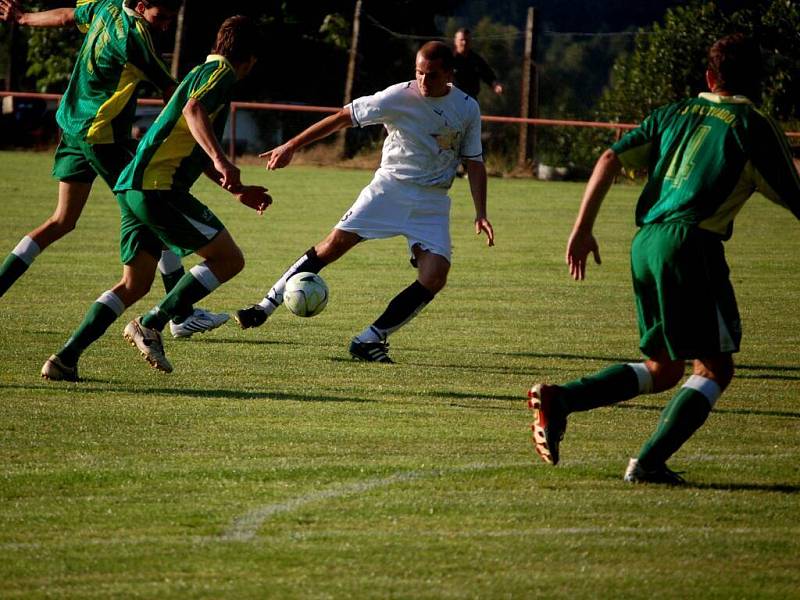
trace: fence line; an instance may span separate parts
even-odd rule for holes
[[[236,130],[236,114],[238,110],[267,110],[293,112],[320,113],[337,113],[342,107],[333,107],[299,104],[248,102],[240,101],[232,101],[230,110],[231,122],[229,153],[231,160],[235,160]],[[638,124],[574,120],[531,118],[485,115],[481,115],[482,121],[489,122],[515,124],[526,124],[534,126],[556,126],[612,129],[617,131],[617,137],[620,137],[623,131],[636,128]],[[61,100],[62,94],[24,92],[0,91],[0,97],[12,97],[51,100]],[[138,99],[137,104],[147,106],[163,106],[163,101],[159,99]],[[786,132],[787,137],[800,139],[800,132]]]

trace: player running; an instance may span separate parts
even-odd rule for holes
[[[719,40],[710,48],[706,78],[710,92],[660,108],[601,156],[589,181],[565,254],[572,278],[583,281],[589,252],[600,264],[599,247],[591,231],[605,194],[622,168],[647,168],[650,175],[636,206],[636,224],[640,227],[632,242],[631,259],[641,346],[646,362],[615,365],[600,372],[562,385],[536,384],[531,390],[529,404],[534,413],[533,440],[537,452],[546,463],[559,463],[559,446],[570,414],[620,402],[642,394],[657,393],[674,387],[684,375],[685,361],[693,360],[693,373],[665,407],[657,427],[636,458],[631,459],[624,476],[624,481],[678,484],[684,480],[665,463],[704,422],[734,374],[732,354],[738,351],[741,337],[740,319],[722,243],[731,237],[734,217],[756,189],[800,218],[800,178],[793,163],[786,137],[772,120],[757,110],[749,98],[757,98],[760,67],[759,48],[739,33]]]
[[[259,327],[282,304],[286,282],[297,272],[317,272],[343,255],[361,241],[403,235],[407,239],[412,263],[418,270],[418,278],[391,301],[383,314],[350,342],[349,351],[354,358],[366,361],[390,363],[387,338],[416,316],[445,285],[451,258],[449,223],[450,199],[447,194],[461,160],[465,160],[476,213],[475,233],[486,233],[490,247],[494,242],[494,233],[486,214],[487,175],[482,159],[479,107],[476,101],[450,84],[453,73],[453,53],[441,42],[428,42],[416,54],[416,80],[394,85],[377,94],[356,99],[338,112],[313,125],[281,146],[261,156],[268,157],[268,170],[289,166],[295,151],[336,131],[350,127],[383,124],[389,132],[383,146],[381,166],[372,180],[328,236],[296,261],[273,286],[261,303],[237,311],[235,317],[242,328]]]
[[[45,379],[78,381],[77,363],[82,352],[105,332],[123,311],[150,291],[162,246],[166,245],[180,257],[194,252],[206,260],[189,270],[159,304],[145,315],[130,322],[124,329],[124,336],[154,368],[166,372],[174,370],[164,354],[161,332],[170,320],[184,318],[191,314],[192,305],[241,271],[244,265],[242,253],[220,220],[188,191],[202,172],[236,196],[239,201],[260,213],[272,202],[264,187],[241,185],[239,171],[227,158],[219,144],[227,119],[233,85],[251,71],[261,40],[256,26],[249,18],[239,16],[227,19],[220,27],[212,54],[185,77],[161,113],[140,142],[134,158],[122,173],[115,187],[121,211],[121,258],[124,265],[122,278],[116,286],[101,294],[63,348],[46,361],[40,372]]]
[[[74,229],[88,198],[94,180],[99,175],[112,190],[122,170],[132,159],[136,144],[131,138],[131,130],[136,108],[136,92],[140,83],[148,81],[160,89],[166,101],[175,88],[175,82],[156,52],[150,31],[164,32],[169,28],[177,12],[180,0],[80,0],[74,8],[63,8],[31,13],[22,12],[15,0],[0,0],[0,20],[35,27],[77,26],[85,35],[71,77],[56,114],[56,119],[62,131],[61,140],[55,154],[53,176],[59,180],[58,204],[52,216],[22,239],[0,266],[0,297],[24,274],[42,251]],[[185,337],[220,326],[228,320],[228,316],[197,309],[183,321],[171,323],[174,337]],[[185,272],[179,260],[171,251],[165,251],[159,264],[166,290],[170,290]]]

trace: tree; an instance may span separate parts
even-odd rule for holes
[[[25,73],[27,77],[32,78],[38,92],[60,92],[64,90],[69,80],[74,64],[74,60],[83,38],[79,31],[75,27],[64,30],[60,28],[28,28],[26,32],[27,40],[27,48],[28,68]]]
[[[706,90],[704,75],[709,44],[725,34],[741,32],[751,36],[761,47],[766,60],[766,74],[761,97],[752,100],[783,121],[796,121],[800,116],[800,9],[794,0],[757,0],[730,8],[723,4],[697,2],[667,11],[663,25],[654,24],[652,32],[638,36],[634,51],[620,58],[614,66],[611,84],[600,102],[600,117],[636,122],[657,107]]]

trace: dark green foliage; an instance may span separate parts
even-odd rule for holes
[[[27,51],[28,65],[25,75],[33,79],[38,92],[63,92],[69,80],[74,64],[74,59],[84,38],[76,28],[63,29],[59,28],[30,28],[26,30],[28,47]]]
[[[763,49],[766,71],[762,97],[752,99],[778,118],[785,121],[797,120],[800,94],[800,9],[796,3],[789,0],[759,0],[731,10],[726,3],[695,3],[667,11],[663,25],[655,24],[650,34],[638,36],[635,51],[620,58],[614,66],[611,85],[601,100],[600,113],[603,118],[630,121],[640,120],[656,107],[706,90],[704,78],[707,50],[713,41],[729,33],[742,32],[753,37]]]

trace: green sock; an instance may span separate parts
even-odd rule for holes
[[[170,320],[174,319],[179,322],[193,313],[193,304],[208,295],[211,291],[195,278],[191,271],[179,280],[175,286],[159,304],[141,318],[141,323],[146,327],[161,331]]]
[[[656,430],[643,446],[639,454],[639,462],[645,469],[652,469],[664,464],[692,435],[705,421],[711,411],[711,406],[708,398],[697,390],[687,387],[682,387],[666,406],[662,413]]]
[[[164,287],[165,291],[167,294],[171,292],[183,276],[184,276],[185,272],[184,268],[182,266],[176,270],[169,273],[161,273],[162,280]]]
[[[21,277],[28,268],[30,266],[12,252],[7,257],[0,268],[0,297]]]
[[[90,308],[81,324],[75,331],[63,347],[57,354],[66,365],[73,366],[77,363],[80,356],[85,349],[105,333],[108,328],[118,317],[117,313],[104,303],[97,301]]]
[[[640,394],[639,380],[633,368],[627,364],[617,364],[592,375],[559,386],[567,392],[563,395],[566,412],[585,411],[627,400]]]

